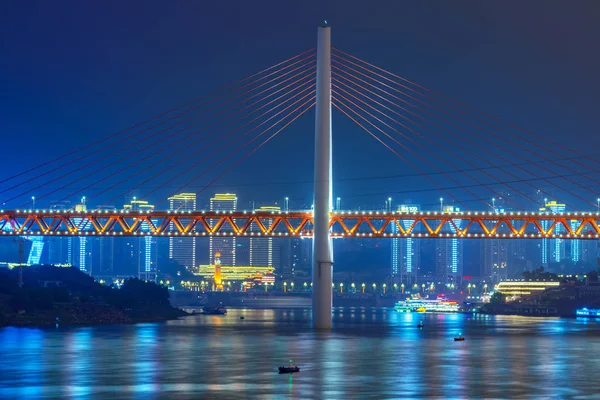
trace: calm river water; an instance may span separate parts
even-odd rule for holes
[[[310,329],[310,309],[270,310],[230,310],[226,316],[194,316],[167,323],[48,329],[0,328],[0,398],[147,399],[162,398],[201,399],[292,398],[296,399],[521,398],[543,399],[556,398],[600,398],[600,321],[581,319],[535,318],[512,316],[401,314],[390,309],[347,308],[335,310],[335,328],[329,333],[315,333]],[[291,359],[301,367],[301,372],[293,375],[277,375],[277,368]],[[454,342],[453,337],[462,332],[465,342]],[[425,326],[422,330],[416,326],[421,320]]]

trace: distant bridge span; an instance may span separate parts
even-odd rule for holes
[[[268,211],[241,211],[229,212],[207,211],[159,211],[143,212],[126,210],[70,211],[44,210],[14,210],[0,212],[0,228],[3,235],[42,236],[182,236],[313,237],[313,213],[309,211],[272,212]],[[330,213],[329,222],[331,238],[477,238],[528,239],[551,238],[597,240],[600,236],[600,213],[580,212],[555,214],[540,212],[457,212],[447,213],[427,211],[414,213],[371,211],[336,211]]]

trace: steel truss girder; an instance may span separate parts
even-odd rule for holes
[[[219,212],[201,211],[191,212],[161,211],[143,212],[119,210],[111,211],[106,210],[79,212],[48,210],[1,210],[0,215],[1,235],[60,236],[64,235],[85,236],[137,236],[141,235],[164,236],[221,236],[312,237],[313,212],[300,211],[286,212]],[[597,240],[600,236],[600,214],[589,212],[555,214],[547,213],[515,213],[465,212],[450,213],[430,212],[410,213],[371,211],[343,211],[330,213],[330,224],[331,236],[335,238],[401,238],[405,237],[420,238],[476,238],[527,239],[550,238]]]

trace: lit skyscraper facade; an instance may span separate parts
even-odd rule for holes
[[[420,257],[420,242],[412,238],[393,238],[391,243],[392,261],[392,268],[391,272],[394,282],[412,284],[416,283],[418,276],[418,272]],[[397,210],[402,213],[413,213],[418,212],[418,206],[414,205],[400,205]],[[401,220],[400,222],[405,230],[409,229],[413,220]],[[392,224],[392,233],[398,233],[398,228],[396,224]]]
[[[274,239],[271,237],[251,237],[249,246],[250,258],[250,266],[270,266],[276,269],[280,267],[280,246],[274,246]],[[281,207],[276,206],[263,206],[256,210],[257,211],[266,212],[264,211],[279,212]],[[273,223],[273,219],[268,219],[265,221],[269,226]],[[251,231],[256,232],[256,231],[261,232],[258,228],[253,225]]]
[[[169,258],[175,260],[181,265],[188,269],[193,269],[197,268],[196,259],[196,237],[191,237],[171,236],[169,239]],[[170,211],[196,211],[196,193],[180,193],[168,198]],[[176,229],[171,223],[170,230],[172,231]]]
[[[438,239],[436,247],[436,275],[439,283],[446,284],[460,284],[462,281],[463,268],[462,249],[463,242],[457,238],[449,239]],[[461,220],[452,220],[457,227],[450,225],[451,233],[457,233],[456,228],[461,229]],[[443,212],[448,213],[460,210],[452,206],[445,206]]]
[[[571,253],[570,256],[573,263],[578,263],[581,259],[582,248],[581,244],[581,240],[577,239],[574,239],[570,240],[570,249]],[[570,224],[572,230],[574,231],[579,227],[579,223],[576,221],[571,221]]]
[[[489,238],[482,241],[483,247],[483,271],[482,277],[486,280],[491,280],[491,282],[496,283],[507,279],[508,273],[508,240]]]
[[[235,236],[226,237],[222,236],[217,237],[211,236],[209,239],[209,263],[214,263],[214,255],[216,252],[220,252],[220,261],[223,266],[236,266],[236,240]],[[224,194],[217,194],[212,198],[210,200],[210,211],[237,211],[237,196],[234,194],[226,193]],[[221,228],[221,232],[231,232],[232,228],[227,224]],[[208,221],[212,225],[217,221],[213,220]]]
[[[542,238],[541,251],[541,264],[547,266],[549,261],[554,262],[560,262],[564,257],[564,240],[560,239],[552,239]],[[540,211],[553,213],[555,214],[564,212],[565,208],[565,204],[558,203],[555,201],[545,202],[545,207],[539,209]],[[560,234],[564,228],[561,224],[556,224],[553,229],[553,233]],[[545,231],[551,226],[548,220],[540,222],[542,227]]]
[[[134,254],[133,257],[137,264],[138,278],[143,280],[156,281],[157,270],[156,259],[157,248],[155,236],[145,234],[150,231],[150,226],[144,223],[139,230],[145,235],[136,238],[132,238],[131,249]],[[154,205],[149,204],[148,201],[139,200],[135,198],[130,203],[123,206],[123,210],[140,211],[145,212],[154,210]]]

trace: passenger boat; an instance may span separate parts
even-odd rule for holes
[[[442,299],[429,300],[415,299],[407,299],[407,300],[396,302],[394,309],[399,312],[420,312],[422,313],[427,312],[450,313],[459,311],[459,307],[458,302]]]
[[[584,308],[580,309],[576,309],[576,315],[579,317],[600,317],[600,309],[593,309]]]

